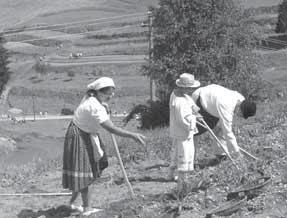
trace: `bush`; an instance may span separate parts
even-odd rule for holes
[[[285,33],[287,29],[287,0],[283,0],[281,4],[279,5],[278,12],[278,19],[275,31],[277,32],[275,33]]]
[[[169,106],[167,102],[163,102],[157,101],[155,102],[151,102],[147,105],[140,104],[135,106],[128,115],[123,121],[127,123],[133,118],[137,115],[140,115],[141,119],[140,120],[141,124],[140,129],[153,129],[157,127],[163,127],[168,125],[169,123]]]
[[[33,67],[36,72],[42,75],[43,75],[47,74],[49,69],[50,69],[50,64],[47,63],[39,60],[38,59]]]
[[[68,108],[63,108],[61,111],[61,115],[73,115],[74,113],[74,111]]]
[[[69,77],[74,77],[75,76],[75,72],[73,71],[68,70],[67,75]]]

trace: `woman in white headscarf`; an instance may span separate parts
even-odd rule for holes
[[[99,177],[103,169],[107,167],[108,163],[104,147],[99,137],[98,132],[101,127],[112,133],[124,137],[128,137],[143,145],[145,144],[143,135],[125,130],[115,126],[110,119],[104,104],[109,101],[114,94],[115,85],[112,79],[107,77],[102,77],[87,86],[87,93],[74,113],[73,121],[70,124],[66,133],[64,145],[63,160],[63,175],[62,180],[63,188],[69,189],[73,192],[70,201],[71,209],[75,209],[83,212],[83,215],[89,215],[96,211],[90,208],[89,199],[89,187],[95,179]],[[81,193],[83,207],[73,205],[79,193]]]

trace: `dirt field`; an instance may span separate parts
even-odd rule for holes
[[[147,27],[141,27],[141,23],[147,19],[147,6],[154,5],[156,1],[124,1],[118,0],[96,1],[69,1],[68,6],[64,0],[49,4],[44,1],[33,2],[33,7],[27,7],[32,3],[28,1],[22,2],[15,0],[10,6],[6,5],[0,17],[6,17],[7,25],[2,27],[7,31],[4,35],[7,41],[6,48],[12,52],[11,62],[10,66],[14,76],[7,86],[11,91],[9,97],[10,105],[23,109],[24,113],[32,114],[31,102],[34,95],[38,105],[35,109],[37,113],[44,110],[50,113],[59,113],[62,107],[68,107],[72,109],[77,105],[81,98],[79,92],[84,93],[86,85],[100,75],[112,76],[115,80],[118,90],[117,95],[114,101],[119,112],[128,111],[133,104],[142,103],[148,99],[148,79],[141,75],[140,69],[148,50]],[[13,15],[8,16],[8,11],[16,13],[23,6],[21,13],[28,14],[16,26]],[[83,59],[69,58],[70,53],[83,53]],[[113,58],[113,55],[124,55],[122,59],[117,57]],[[140,59],[135,59],[133,55],[139,55]],[[134,83],[140,79],[140,83]],[[28,101],[23,101],[24,97]],[[67,97],[66,93],[70,93]]]
[[[197,170],[191,178],[193,189],[181,204],[183,208],[179,215],[175,215],[179,202],[171,195],[177,183],[167,180],[167,168],[169,161],[169,151],[171,142],[168,136],[168,129],[161,129],[151,132],[143,132],[147,137],[147,149],[142,148],[128,140],[118,138],[121,154],[129,177],[137,197],[131,200],[121,174],[118,162],[114,156],[114,151],[108,134],[104,136],[109,154],[109,167],[104,172],[101,179],[92,186],[92,206],[104,209],[94,217],[108,218],[113,217],[125,217],[129,218],[138,217],[204,217],[207,211],[226,202],[226,195],[238,185],[239,174],[229,160],[224,161],[220,164]],[[287,126],[286,113],[286,98],[272,102],[259,104],[257,117],[241,124],[240,129],[237,133],[239,144],[264,162],[257,162],[256,168],[250,159],[244,159],[252,169],[248,169],[252,176],[256,176],[260,171],[266,176],[271,176],[272,180],[263,193],[252,200],[246,201],[238,212],[228,217],[253,217],[257,218],[276,217],[287,217],[286,206],[287,176],[285,170],[287,165],[286,154],[286,130]],[[64,131],[68,121],[38,121],[15,125],[7,123],[2,130],[8,136],[12,137],[17,143],[17,151],[6,155],[1,164],[2,168],[0,174],[2,175],[0,193],[36,193],[67,192],[61,188],[61,156]],[[24,218],[33,217],[78,217],[66,207],[69,197],[13,196],[1,197],[0,217],[20,217]],[[197,164],[203,164],[211,163],[213,146],[211,138],[207,135],[197,140]],[[212,186],[203,186],[209,182],[212,177]],[[134,129],[136,124],[130,124],[127,128]],[[32,159],[31,154],[38,158]]]

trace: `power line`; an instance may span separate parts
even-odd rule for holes
[[[43,38],[31,39],[19,41],[17,41],[17,43],[21,43],[37,41],[49,39],[66,38],[84,35],[87,33],[94,33],[107,31],[114,30],[123,29],[134,28],[134,26],[128,25],[130,26],[123,27],[111,28],[99,30],[93,31],[86,31],[79,33],[72,34],[66,35],[54,36]]]
[[[104,18],[95,19],[83,21],[77,22],[64,23],[60,24],[61,23],[50,25],[45,25],[37,27],[25,28],[18,28],[7,31],[4,31],[0,33],[2,34],[11,34],[12,31],[17,31],[21,32],[31,30],[41,30],[43,28],[47,28],[60,26],[65,25],[82,24],[82,23],[98,21],[105,20],[110,20],[122,18],[134,16],[139,15],[145,15],[145,13],[133,13],[135,14],[130,14],[118,16],[116,16]]]
[[[267,43],[270,43],[268,42],[278,44],[280,45],[287,46],[287,42],[282,40],[275,39],[269,38],[261,40],[264,41]]]
[[[279,50],[277,49],[275,49],[268,47],[260,45],[260,46],[257,47],[260,48],[264,50],[277,51]]]
[[[45,30],[37,29],[40,31],[58,31],[63,30],[67,28],[80,27],[77,25],[73,25],[68,27],[64,27],[53,29],[49,29]],[[87,26],[98,25],[103,24],[112,23],[116,21],[112,20],[111,21],[107,21],[95,23],[91,23],[84,25]],[[16,33],[5,34],[5,37],[10,36],[14,36],[20,34],[22,34],[26,32],[33,31],[31,30],[27,30],[29,31],[24,30],[24,31]],[[141,17],[136,17],[138,18],[142,18],[145,16],[139,16]],[[78,24],[80,25],[83,23]],[[68,32],[67,34],[69,34]]]

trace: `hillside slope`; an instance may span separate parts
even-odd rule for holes
[[[105,0],[95,1],[87,0],[81,1],[77,0],[41,1],[25,0],[27,1],[13,0],[8,4],[3,1],[0,2],[0,7],[4,9],[0,13],[1,20],[0,29],[6,31],[4,36],[7,41],[6,47],[11,53],[11,68],[13,72],[13,80],[9,82],[8,88],[11,92],[9,98],[12,106],[22,108],[25,113],[32,113],[31,102],[23,101],[23,97],[31,100],[33,95],[37,97],[37,104],[36,113],[46,110],[52,113],[58,113],[63,106],[73,108],[79,101],[87,83],[102,75],[114,77],[118,88],[118,94],[114,100],[120,110],[126,110],[138,101],[130,93],[142,96],[140,102],[146,101],[148,94],[148,80],[141,75],[140,69],[148,49],[147,32],[147,27],[141,27],[141,23],[147,19],[147,8],[151,5],[156,5],[157,0]],[[70,54],[81,52],[84,56],[80,61],[69,58]],[[114,63],[110,64],[113,55],[125,55],[122,59]],[[33,63],[30,69],[26,69],[24,74],[21,66],[26,62]],[[140,55],[141,59],[134,61],[134,55]],[[133,81],[141,81],[139,86]],[[56,60],[57,66],[53,64],[52,60]],[[64,67],[58,60],[63,60]],[[63,92],[70,95],[63,97]],[[138,94],[133,90],[141,90]],[[103,63],[99,62],[99,55]],[[131,91],[126,90],[131,87]],[[125,104],[125,108],[120,107]]]

